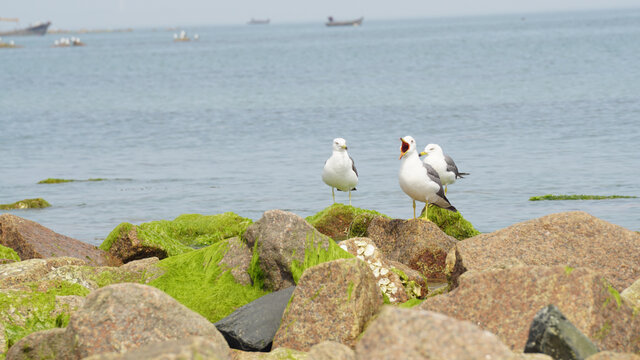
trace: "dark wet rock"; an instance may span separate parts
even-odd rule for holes
[[[325,341],[311,347],[308,353],[308,360],[355,360],[356,358],[354,350],[347,346],[337,342],[333,341]]]
[[[380,314],[366,329],[361,339],[356,346],[356,354],[358,359],[464,359],[468,360],[505,359],[511,359],[515,356],[508,347],[495,335],[483,330],[470,322],[460,321],[436,312],[385,306]]]
[[[528,334],[529,327],[537,311],[550,304],[556,305],[571,323],[596,344],[599,348],[618,351],[640,351],[640,340],[637,336],[640,331],[640,317],[634,316],[631,309],[621,299],[617,291],[603,278],[602,274],[586,268],[527,266],[465,273],[460,279],[459,287],[447,294],[429,298],[417,307],[426,310],[437,311],[456,318],[469,321],[497,335],[506,344],[516,351],[524,349]]]
[[[635,354],[631,353],[619,353],[608,351],[605,351],[598,353],[588,357],[588,360],[640,360],[640,355]]]
[[[383,302],[383,298],[374,276],[368,266],[362,261],[354,258],[334,260],[312,267],[306,270],[301,277],[285,312],[280,326],[273,341],[273,348],[284,347],[303,351],[307,351],[314,345],[327,340],[335,341],[353,347],[358,336],[372,316],[377,313]]]
[[[540,310],[535,316],[531,325],[527,341],[524,350],[525,353],[541,353],[549,355],[555,359],[572,360],[583,360],[599,351],[597,347],[565,317],[557,307],[552,304]]]
[[[224,346],[217,342],[204,337],[196,336],[186,338],[166,341],[144,345],[134,350],[124,353],[113,352],[95,355],[84,358],[83,360],[183,360],[188,359],[227,360],[231,359],[228,347]]]
[[[76,358],[81,358],[96,354],[108,352],[126,352],[147,344],[179,339],[191,336],[201,336],[206,337],[228,349],[228,345],[215,326],[202,316],[190,310],[160,290],[149,286],[130,283],[111,285],[97,290],[89,294],[83,307],[71,316],[67,330],[67,335],[74,340],[74,347]]]
[[[246,351],[270,351],[274,336],[280,325],[283,313],[288,303],[295,288],[293,286],[282,290],[268,294],[242,307],[223,319],[215,323],[215,325],[225,338],[231,348]]]
[[[565,265],[573,267],[587,267],[601,272],[617,289],[623,289],[631,285],[640,275],[640,234],[597,218],[586,213],[577,211],[553,214],[516,224],[489,234],[483,234],[458,242],[447,258],[447,274],[451,283],[456,287],[457,279],[465,270],[483,270],[493,268],[508,267],[514,264],[527,265]]]
[[[64,257],[72,257],[84,260],[91,265],[120,265],[119,261],[113,258],[103,251],[94,246],[66,236],[56,233],[49,229],[35,222],[10,214],[2,214],[0,217],[0,244],[12,248],[19,256],[23,260],[41,258]]]
[[[326,250],[329,246],[329,238],[320,233],[302,218],[295,214],[279,210],[269,210],[264,213],[262,218],[250,226],[243,236],[249,247],[253,248],[258,241],[259,266],[265,276],[264,284],[267,289],[275,291],[295,285],[291,269],[291,265],[293,261],[303,262],[307,246],[311,244],[316,247],[320,246]]]
[[[231,274],[238,283],[245,285],[251,285],[251,279],[248,272],[252,256],[252,252],[242,240],[238,237],[234,237],[225,241],[229,244],[228,250],[218,265],[224,268],[229,269]]]
[[[163,259],[169,256],[178,255],[192,250],[187,246],[182,244],[177,240],[169,237],[163,234],[159,234],[152,231],[146,231],[142,228],[128,223],[122,223],[117,226],[107,237],[100,246],[100,249],[106,251],[113,257],[118,259],[123,263],[127,263],[136,260],[153,257]]]
[[[12,346],[6,354],[6,360],[22,360],[45,359],[77,359],[73,353],[73,347],[71,339],[67,335],[65,329],[59,328],[46,330],[33,333],[21,339]]]
[[[445,261],[448,251],[456,244],[457,240],[446,234],[433,222],[418,219],[411,220],[389,219],[378,217],[371,221],[367,231],[368,237],[372,239],[387,259],[400,262],[418,271],[429,279],[440,280],[445,280]]]

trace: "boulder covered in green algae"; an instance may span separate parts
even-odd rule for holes
[[[436,206],[429,206],[428,219],[433,222],[448,235],[460,240],[462,240],[481,234],[478,230],[476,230],[470,222],[463,218],[462,214],[459,212],[454,212],[440,208]],[[423,211],[420,217],[424,217],[424,208]]]
[[[3,261],[5,262],[16,261],[20,261],[20,258],[16,252],[11,248],[0,245],[0,265]],[[6,260],[11,260],[9,261]]]
[[[372,219],[378,216],[388,217],[373,210],[368,210],[338,203],[333,204],[316,214],[308,217],[305,220],[315,227],[319,232],[328,236],[337,241],[347,239],[353,237],[365,237],[368,226]]]
[[[212,322],[216,322],[230,314],[238,308],[268,293],[255,285],[243,285],[236,281],[228,266],[224,264],[224,256],[229,251],[230,245],[229,241],[222,241],[207,247],[167,258],[155,265],[166,272],[163,275],[150,282],[149,285],[159,288],[189,308],[204,316]]]
[[[145,223],[136,226],[129,223],[122,223],[111,232],[99,247],[125,262],[138,259],[155,256],[161,259],[170,256],[180,255],[193,250],[193,247],[201,247],[215,243],[224,239],[242,235],[253,220],[241,217],[231,212],[208,216],[196,214],[190,214],[182,215],[171,221],[164,220]]]
[[[0,327],[4,327],[4,331],[0,331],[0,351],[4,352],[20,339],[27,335],[37,331],[65,327],[69,320],[70,313],[75,310],[67,304],[62,304],[56,300],[63,296],[85,296],[90,292],[85,288],[76,284],[71,284],[64,281],[40,281],[38,282],[23,283],[18,286],[0,289]]]
[[[46,208],[52,205],[42,198],[35,198],[33,199],[27,199],[21,200],[11,204],[0,204],[0,210],[24,209],[35,208]]]

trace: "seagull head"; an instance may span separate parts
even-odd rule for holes
[[[402,143],[401,146],[400,151],[401,149],[401,154],[399,159],[401,159],[408,153],[412,151],[415,151],[416,145],[416,143],[414,139],[410,136],[406,136],[402,138],[400,138],[400,139]]]
[[[439,145],[435,144],[428,144],[424,149],[424,151],[420,152],[420,156],[433,154],[436,155],[444,155],[442,149]]]
[[[333,140],[333,151],[345,151],[348,149],[346,144],[346,140],[342,138],[337,138]]]

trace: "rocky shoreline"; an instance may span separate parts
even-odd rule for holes
[[[640,234],[581,212],[558,213],[519,223],[489,234],[479,234],[464,218],[429,210],[430,221],[391,219],[377,212],[336,204],[306,219],[282,210],[269,210],[256,223],[232,213],[207,216],[186,214],[172,221],[159,221],[136,225],[121,223],[98,248],[56,233],[34,222],[7,213],[0,217],[0,359],[507,359],[640,359]],[[429,283],[445,281],[448,285],[429,293]]]

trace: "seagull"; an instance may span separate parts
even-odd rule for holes
[[[333,152],[330,158],[325,163],[322,174],[323,181],[332,188],[332,194],[334,204],[335,202],[335,195],[334,188],[340,191],[349,191],[349,205],[351,205],[351,191],[357,190],[355,187],[358,182],[358,174],[352,158],[348,155],[347,150],[346,140],[342,138],[335,138],[332,145]]]
[[[440,146],[436,144],[430,144],[425,147],[424,151],[419,154],[420,156],[427,155],[424,159],[424,163],[432,166],[437,172],[444,187],[445,195],[447,192],[447,185],[452,184],[459,178],[463,178],[463,175],[469,175],[469,173],[460,173],[455,163],[451,157],[445,154]]]
[[[426,202],[427,219],[428,217],[428,205],[431,203],[441,208],[456,212],[456,208],[452,206],[446,197],[438,174],[432,166],[421,162],[416,149],[416,141],[410,136],[406,136],[399,139],[402,141],[400,158],[402,161],[399,174],[399,184],[403,191],[412,198],[413,202],[414,220],[416,217],[416,201]]]

